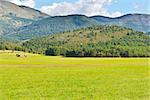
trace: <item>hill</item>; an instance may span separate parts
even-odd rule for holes
[[[97,26],[91,27],[78,29],[73,31],[71,31],[55,34],[47,35],[43,37],[40,37],[36,38],[26,41],[23,42],[9,41],[6,39],[1,40],[0,45],[0,49],[3,50],[15,50],[28,52],[32,53],[45,54],[45,55],[58,56],[60,55],[70,57],[149,57],[150,55],[150,48],[149,50],[150,43],[150,39],[149,35],[142,32],[138,32],[131,29],[121,27],[117,26],[105,26],[99,25],[101,26]]]
[[[146,34],[142,32],[138,32],[131,29],[119,27],[117,26],[94,26],[96,27],[91,27],[79,29],[71,32],[64,32],[59,34],[55,34],[37,38],[24,42],[22,46],[29,52],[46,54],[47,55],[53,55],[53,56],[57,55],[81,57],[91,56],[98,57],[145,57],[150,56],[149,54],[150,48],[149,50],[150,41],[150,37]]]

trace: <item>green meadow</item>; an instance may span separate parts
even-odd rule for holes
[[[150,78],[150,63],[149,65],[150,58],[74,58],[54,57],[18,52],[11,53],[10,51],[2,52],[1,50],[0,55],[0,99],[3,100],[150,100],[150,88],[149,84]],[[20,54],[20,57],[17,57],[16,54]]]

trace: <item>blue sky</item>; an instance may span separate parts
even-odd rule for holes
[[[60,15],[77,14],[83,14],[89,16],[98,15],[102,15],[112,17],[120,16],[124,14],[131,13],[141,13],[150,14],[150,0],[8,0],[19,5],[24,5],[32,7],[42,11],[43,12],[48,13],[48,14],[53,16]]]
[[[108,6],[109,11],[111,12],[112,10],[112,12],[115,11],[119,11],[123,13],[146,13],[150,14],[150,8],[148,8],[150,5],[150,0],[116,0],[119,2],[115,3],[112,3],[112,5]]]

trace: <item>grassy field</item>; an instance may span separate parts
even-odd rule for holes
[[[150,100],[150,88],[149,84],[150,78],[150,67],[149,63],[150,58],[74,58],[52,57],[44,56],[40,55],[36,55],[19,52],[13,53],[0,52],[0,99],[3,100]],[[22,57],[16,57],[16,54],[20,54]]]

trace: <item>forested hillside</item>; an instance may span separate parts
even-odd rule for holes
[[[36,38],[22,43],[18,43],[17,47],[15,42],[15,46],[10,49],[24,51],[33,53],[46,54],[44,55],[58,56],[60,55],[70,57],[149,57],[150,55],[150,47],[149,49],[150,43],[150,36],[142,32],[138,32],[131,29],[119,27],[117,26],[94,26],[96,27],[91,27],[79,29],[74,31],[65,32],[57,34],[48,35],[43,37]],[[8,44],[4,46],[4,42],[1,43],[3,43],[0,49],[5,49],[10,47],[6,47],[9,46]]]

